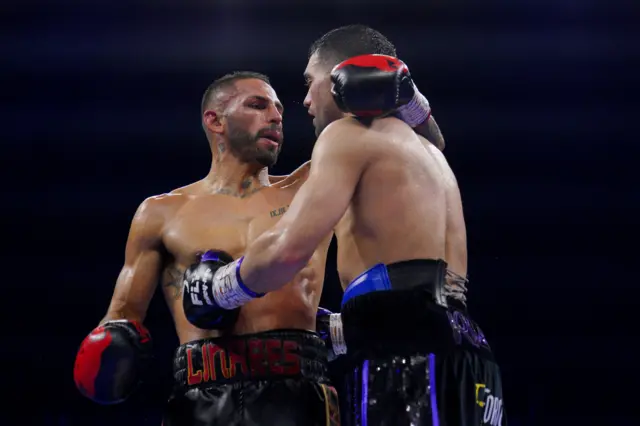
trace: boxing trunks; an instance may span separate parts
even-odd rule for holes
[[[506,426],[500,372],[481,329],[471,320],[464,304],[444,295],[446,264],[443,260],[411,260],[387,265],[379,264],[366,271],[353,281],[345,291],[342,303],[342,322],[350,365],[345,392],[340,394],[341,398],[348,398],[342,423],[350,426],[478,426],[483,425]]]
[[[168,402],[163,422],[163,426],[199,426],[272,425],[287,426],[292,425],[331,426],[340,424],[337,394],[327,378],[327,353],[323,342],[315,333],[296,330],[277,330],[255,334],[194,341],[180,346],[176,352],[174,362],[174,390]]]

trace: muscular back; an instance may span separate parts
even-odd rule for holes
[[[367,140],[366,148],[369,159],[348,209],[336,228],[338,243],[338,271],[344,288],[363,271],[378,263],[390,263],[405,260],[421,258],[445,259],[453,272],[466,277],[467,267],[466,234],[460,194],[455,177],[443,155],[435,146],[416,134],[405,124],[393,117],[374,121],[367,134],[372,136]]]

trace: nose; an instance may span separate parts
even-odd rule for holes
[[[281,124],[283,119],[281,111],[275,106],[273,106],[270,108],[268,120],[271,123]]]
[[[309,89],[304,99],[303,104],[307,109],[310,109],[311,104],[311,100],[310,89]]]

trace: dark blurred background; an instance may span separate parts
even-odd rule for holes
[[[199,106],[203,90],[216,78],[232,70],[252,70],[267,73],[286,108],[284,151],[273,173],[287,173],[309,158],[314,139],[311,121],[301,103],[305,94],[303,77],[309,44],[328,30],[349,23],[369,24],[389,37],[429,100],[447,141],[446,155],[459,179],[469,232],[470,309],[490,340],[503,371],[508,417],[512,425],[628,425],[637,424],[636,314],[637,280],[630,265],[638,246],[630,244],[640,205],[635,179],[639,150],[634,129],[640,113],[636,95],[640,38],[638,6],[636,1],[548,0],[448,0],[295,2],[291,0],[184,1],[12,1],[2,5],[3,142],[1,158],[6,177],[3,197],[4,319],[2,357],[5,394],[0,413],[1,425],[159,425],[162,405],[169,392],[170,358],[177,341],[168,312],[160,296],[153,299],[147,323],[157,343],[156,378],[122,406],[100,407],[79,396],[71,377],[77,345],[104,315],[120,268],[130,219],[141,200],[202,178],[209,169],[210,154],[200,125]],[[323,305],[336,309],[340,296],[332,250]]]

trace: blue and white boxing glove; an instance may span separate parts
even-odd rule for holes
[[[334,313],[324,308],[319,307],[317,312],[316,321],[316,331],[325,343],[328,350],[328,360],[331,361],[335,360],[338,356],[346,354],[347,350],[344,339],[341,315],[340,313]]]
[[[253,299],[265,296],[249,289],[242,283],[239,273],[243,257],[234,261],[230,255],[222,251],[209,250],[201,257],[200,261],[190,266],[185,272],[183,282],[183,308],[188,321],[195,326],[202,329],[216,329],[221,330],[230,327],[237,319],[240,307]]]

